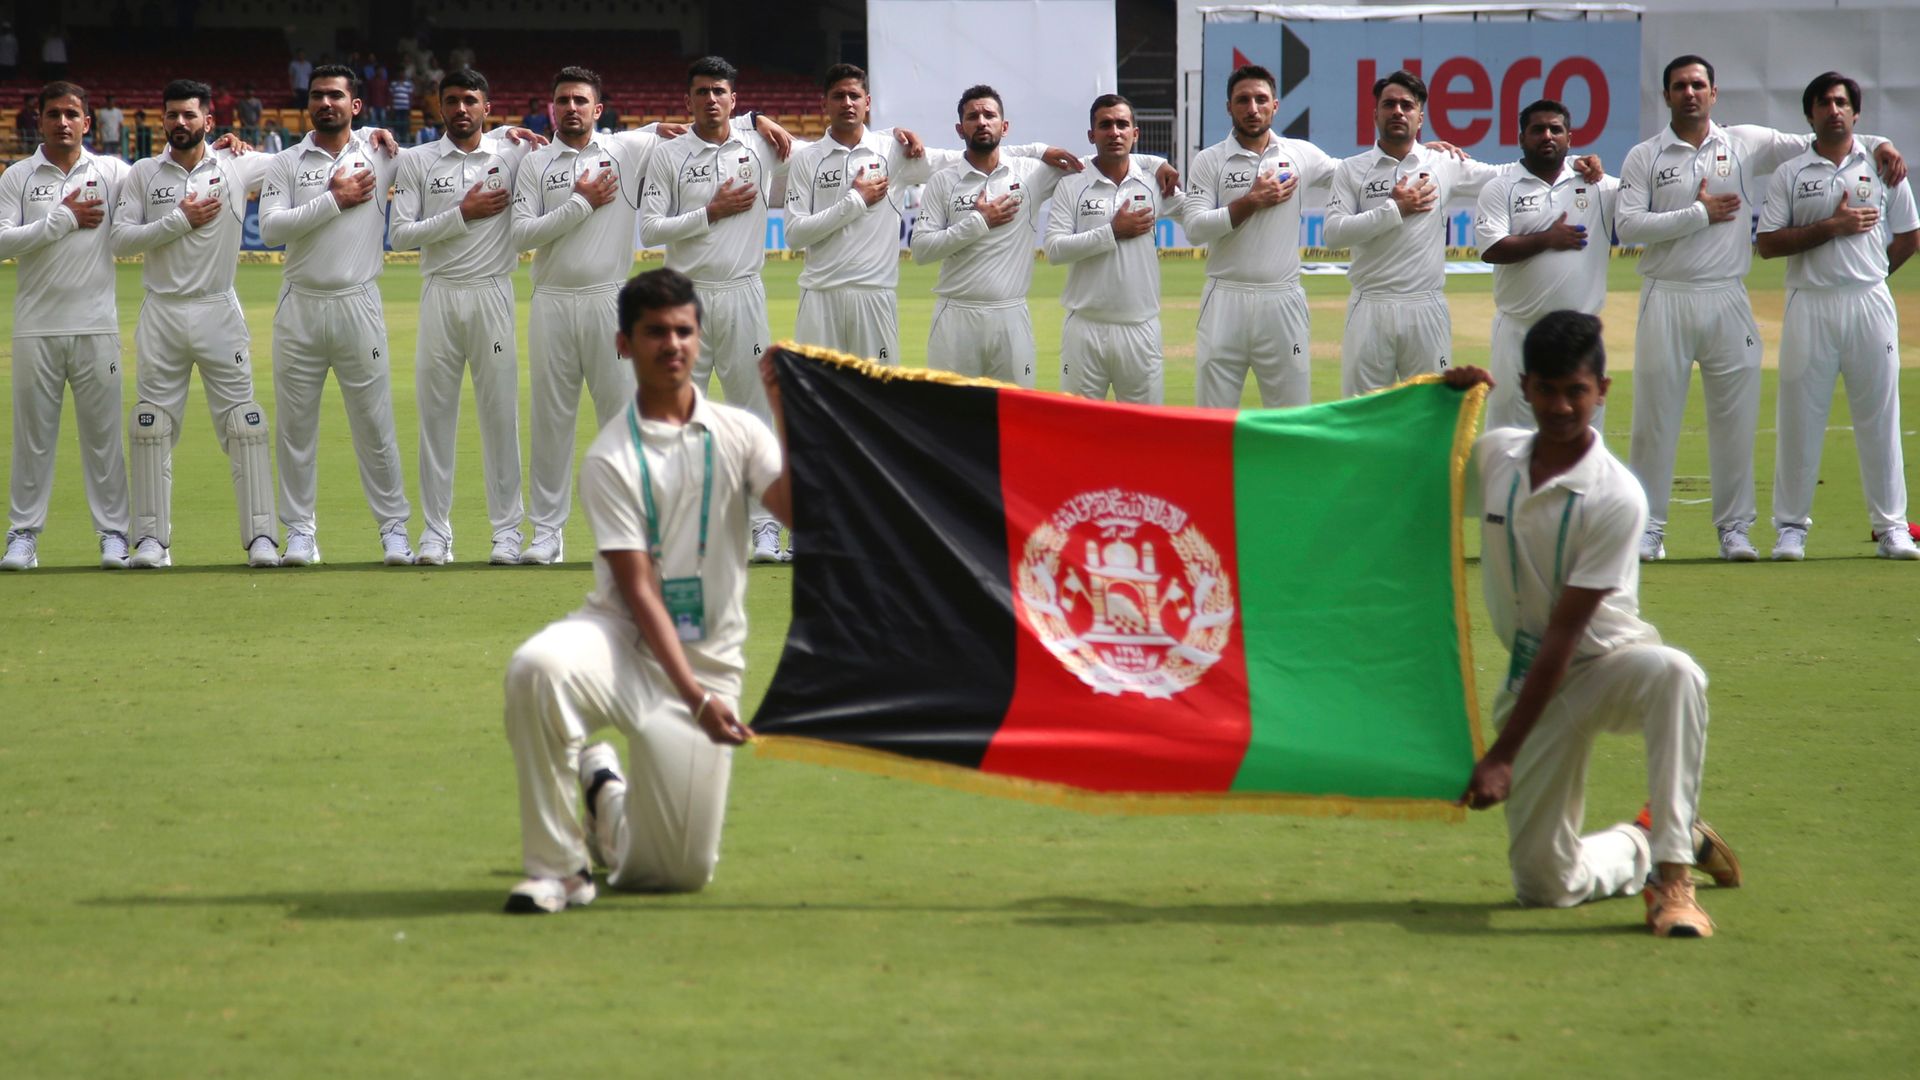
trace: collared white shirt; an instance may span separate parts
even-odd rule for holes
[[[150,292],[169,297],[192,298],[226,295],[234,288],[249,190],[261,184],[274,159],[264,152],[236,155],[224,150],[208,150],[191,171],[179,165],[171,149],[133,164],[119,194],[112,221],[112,243],[115,256],[143,256],[142,282]],[[178,205],[189,195],[202,201],[218,197],[223,205],[218,216],[195,230]]]
[[[641,210],[642,242],[667,247],[665,264],[699,284],[718,285],[758,274],[764,265],[768,210],[777,183],[785,178],[789,169],[770,141],[749,126],[745,131],[732,126],[724,143],[710,143],[691,129],[660,147],[650,165]],[[758,196],[747,210],[712,223],[707,220],[706,205],[726,182],[754,185]]]
[[[659,572],[664,578],[701,577],[705,603],[705,640],[681,643],[690,664],[707,688],[734,698],[739,696],[747,628],[744,606],[749,536],[749,508],[781,474],[780,443],[766,424],[741,408],[709,402],[697,389],[693,415],[684,426],[635,417],[645,449],[661,531]],[[648,551],[649,539],[641,492],[642,475],[625,408],[595,438],[581,463],[579,498],[595,537],[594,586],[581,612],[631,623],[633,617],[604,557],[606,551]],[[706,557],[699,558],[700,505],[705,475],[705,433],[713,434],[713,478]]]
[[[1504,239],[1548,231],[1564,213],[1568,226],[1585,226],[1588,243],[1584,249],[1543,251],[1518,262],[1493,265],[1495,308],[1508,316],[1531,322],[1551,311],[1571,309],[1597,315],[1604,306],[1619,179],[1606,175],[1597,185],[1586,180],[1565,161],[1558,176],[1550,184],[1520,165],[1489,182],[1479,195],[1476,234],[1482,252]]]
[[[1631,644],[1660,642],[1656,629],[1638,616],[1638,544],[1648,517],[1647,501],[1640,483],[1597,437],[1578,464],[1533,490],[1530,469],[1535,432],[1501,427],[1485,434],[1475,443],[1473,468],[1479,481],[1478,498],[1467,503],[1481,509],[1483,590],[1489,617],[1500,640],[1511,650],[1518,630],[1542,639],[1563,586],[1607,591],[1575,650],[1575,660],[1594,657]]]
[[[1049,205],[1044,248],[1049,263],[1070,265],[1061,303],[1068,311],[1098,322],[1139,323],[1158,316],[1160,304],[1159,259],[1152,231],[1124,240],[1116,240],[1111,222],[1117,211],[1145,206],[1152,209],[1156,218],[1180,212],[1183,196],[1162,197],[1154,174],[1164,160],[1154,156],[1131,154],[1127,175],[1118,185],[1089,161],[1086,170],[1063,178]]]
[[[1810,147],[1774,172],[1758,227],[1760,233],[1813,224],[1834,214],[1844,193],[1851,207],[1871,206],[1881,213],[1876,227],[1866,233],[1834,238],[1787,258],[1786,286],[1791,289],[1832,289],[1884,283],[1888,275],[1887,249],[1894,236],[1920,229],[1920,220],[1907,179],[1889,189],[1879,176],[1873,156],[1857,143],[1838,166]]]
[[[270,246],[286,244],[285,283],[312,291],[341,291],[374,282],[383,266],[387,197],[398,168],[397,159],[376,150],[356,131],[337,156],[316,145],[312,133],[272,158],[262,190],[260,208],[262,239]],[[371,170],[374,178],[372,199],[343,211],[328,190],[332,176],[341,171]]]
[[[118,333],[114,268],[111,244],[112,209],[130,166],[118,157],[81,152],[71,172],[63,172],[47,159],[43,148],[0,173],[0,259],[18,259],[18,277],[12,334],[17,337]],[[72,191],[95,192],[107,218],[95,229],[80,229],[73,213],[60,204]]]
[[[925,187],[910,244],[915,263],[942,262],[935,294],[943,298],[972,303],[1006,303],[1025,300],[1032,277],[1035,215],[1065,175],[1039,159],[1011,157],[1003,152],[992,174],[982,173],[965,160],[934,174]],[[982,198],[997,199],[1010,194],[1016,197],[1018,207],[1013,221],[992,229],[974,207]]]
[[[1434,292],[1443,289],[1446,239],[1445,214],[1449,202],[1456,197],[1476,197],[1483,187],[1513,165],[1499,166],[1454,158],[1416,143],[1403,159],[1395,159],[1377,146],[1341,162],[1333,182],[1326,217],[1326,242],[1331,247],[1350,247],[1352,255],[1348,276],[1354,295],[1401,295]],[[1403,217],[1391,191],[1403,177],[1412,187],[1427,179],[1437,186],[1437,197],[1432,211]]]
[[[1805,151],[1811,138],[1753,125],[1725,127],[1709,122],[1709,133],[1698,148],[1678,136],[1670,126],[1632,148],[1622,164],[1617,229],[1621,243],[1646,245],[1636,265],[1642,277],[1698,284],[1742,280],[1750,268],[1752,256],[1750,215],[1766,190],[1765,180],[1779,165]],[[1702,179],[1709,195],[1737,194],[1742,201],[1740,212],[1730,221],[1709,225],[1707,209],[1698,200]]]
[[[477,184],[512,194],[518,165],[527,157],[530,148],[488,131],[472,154],[461,150],[449,136],[402,152],[390,218],[390,245],[396,250],[421,250],[421,270],[424,277],[466,282],[508,275],[517,268],[519,250],[512,242],[512,205],[497,215],[469,222],[461,215],[460,204]]]
[[[1340,163],[1312,144],[1271,134],[1267,146],[1259,154],[1245,148],[1232,136],[1201,151],[1194,159],[1183,212],[1183,224],[1190,242],[1208,245],[1207,277],[1244,284],[1297,285],[1300,271],[1300,223],[1307,192],[1328,190]],[[1298,177],[1299,187],[1287,201],[1256,211],[1236,229],[1231,224],[1229,204],[1245,195],[1259,175],[1267,172]]]
[[[650,160],[663,142],[652,124],[640,129],[597,134],[578,150],[557,139],[529,153],[518,167],[511,213],[513,244],[518,251],[536,250],[530,275],[535,289],[591,289],[625,282],[633,264],[641,192]],[[574,191],[575,180],[608,171],[614,172],[620,186],[613,199],[596,209]]]

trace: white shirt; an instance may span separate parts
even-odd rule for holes
[[[1888,276],[1887,250],[1893,236],[1920,229],[1920,218],[1907,180],[1890,189],[1882,182],[1871,154],[1857,143],[1838,166],[1811,148],[1774,172],[1758,227],[1762,234],[1793,226],[1807,226],[1833,215],[1844,192],[1851,207],[1872,206],[1881,213],[1877,226],[1865,233],[1835,238],[1787,258],[1786,286],[1791,289],[1828,289],[1883,284]]]
[[[1312,144],[1270,134],[1267,146],[1259,154],[1245,148],[1232,136],[1201,151],[1193,161],[1182,221],[1190,242],[1208,245],[1207,274],[1209,278],[1254,285],[1297,285],[1300,271],[1300,219],[1307,191],[1329,189],[1339,163]],[[1298,177],[1299,187],[1288,201],[1256,211],[1236,229],[1231,222],[1229,204],[1247,193],[1256,179],[1266,171]]]
[[[260,198],[260,224],[263,241],[269,246],[286,244],[285,283],[310,291],[342,291],[375,281],[383,265],[386,203],[398,166],[397,159],[375,151],[356,131],[337,156],[315,145],[312,132],[293,146],[273,156]],[[370,169],[374,176],[372,199],[343,211],[328,189],[332,176],[343,170],[351,173]]]
[[[18,283],[15,297],[13,335],[19,337],[114,333],[119,330],[115,300],[115,271],[111,247],[112,208],[130,165],[117,157],[81,151],[71,172],[64,173],[45,157],[44,147],[0,173],[0,259],[18,259]],[[60,203],[73,191],[95,191],[107,218],[95,229],[79,229],[75,215]]]
[[[529,153],[518,167],[512,211],[512,237],[517,251],[537,249],[530,274],[535,289],[571,290],[617,285],[627,280],[634,258],[636,226],[648,164],[663,142],[652,124],[640,129],[597,134],[578,151],[557,139]],[[591,177],[605,171],[613,171],[620,187],[611,201],[596,209],[573,190],[577,177]]]
[[[468,222],[459,211],[462,200],[477,185],[510,193],[515,189],[516,170],[531,149],[489,131],[472,154],[460,150],[448,136],[401,153],[390,219],[390,245],[396,250],[421,249],[421,270],[424,277],[469,282],[508,275],[517,268],[519,249],[513,244],[511,204],[500,214]]]
[[[1507,167],[1462,160],[1416,144],[1403,159],[1396,159],[1377,147],[1341,161],[1332,186],[1326,217],[1326,239],[1329,246],[1351,248],[1352,257],[1348,275],[1354,295],[1402,295],[1435,292],[1444,288],[1445,208],[1454,197],[1474,197]],[[1432,211],[1403,217],[1391,191],[1403,177],[1414,187],[1424,178],[1437,186],[1437,197]]]
[[[191,172],[180,165],[170,148],[158,156],[135,162],[119,192],[111,227],[113,252],[117,257],[143,255],[142,282],[149,291],[170,297],[193,298],[225,295],[233,291],[249,190],[261,183],[274,161],[272,154],[254,153],[238,156],[226,151],[206,151]],[[195,230],[178,204],[189,195],[203,201],[216,196],[223,204],[217,217]]]
[[[1523,166],[1516,166],[1487,184],[1479,196],[1476,236],[1483,252],[1503,239],[1548,231],[1564,212],[1568,226],[1585,226],[1588,243],[1583,250],[1545,250],[1518,262],[1493,265],[1495,305],[1502,314],[1530,322],[1554,310],[1573,310],[1598,315],[1604,304],[1620,181],[1607,175],[1597,184],[1589,183],[1564,161],[1558,177],[1548,184]]]
[[[744,609],[749,535],[749,508],[781,474],[779,442],[766,424],[740,408],[710,402],[697,390],[693,417],[684,425],[638,419],[662,534],[659,573],[666,579],[700,576],[705,600],[705,640],[681,643],[690,665],[706,688],[733,698],[739,695],[747,627]],[[639,462],[625,409],[594,438],[581,465],[579,497],[595,538],[595,585],[581,612],[631,623],[632,615],[604,557],[606,551],[647,551],[649,546]],[[699,558],[700,505],[705,473],[705,432],[713,435],[713,475],[705,560]]]
[[[915,263],[942,262],[935,295],[967,303],[1001,304],[1025,300],[1032,276],[1034,220],[1039,209],[1065,175],[1039,159],[1011,157],[1003,152],[992,174],[983,174],[966,160],[935,173],[926,186],[909,245]],[[1015,218],[995,229],[973,208],[980,199],[998,199],[1010,193],[1018,199]]]
[[[1607,591],[1575,650],[1575,660],[1601,655],[1626,645],[1659,642],[1659,634],[1638,616],[1638,544],[1648,517],[1647,501],[1637,478],[1597,439],[1576,465],[1533,491],[1529,477],[1535,432],[1502,427],[1484,434],[1474,445],[1474,464],[1480,487],[1479,498],[1467,504],[1481,509],[1483,590],[1489,617],[1500,640],[1512,650],[1517,630],[1542,639],[1563,586]]]
[[[96,133],[103,145],[108,143],[117,144],[121,141],[124,123],[124,111],[117,106],[100,108],[96,113]]]
[[[1152,231],[1124,240],[1116,240],[1111,222],[1118,210],[1149,206],[1157,217],[1178,213],[1183,200],[1179,193],[1163,198],[1154,174],[1164,159],[1134,154],[1123,182],[1116,184],[1089,161],[1086,170],[1063,178],[1050,203],[1043,248],[1049,263],[1070,265],[1061,303],[1070,312],[1098,322],[1137,323],[1158,317],[1160,305],[1159,259]]]
[[[1810,135],[1792,135],[1766,127],[1743,125],[1724,128],[1710,121],[1708,135],[1697,149],[1669,128],[1631,148],[1622,165],[1617,228],[1621,243],[1646,245],[1636,266],[1642,277],[1699,284],[1734,281],[1745,277],[1752,262],[1750,211],[1765,193],[1764,179],[1778,166],[1808,148]],[[1707,208],[1697,200],[1702,178],[1710,195],[1739,194],[1743,206],[1733,220],[1709,226]]]
[[[681,272],[698,284],[718,285],[759,274],[764,264],[768,210],[774,186],[787,175],[788,164],[781,160],[772,143],[750,126],[745,130],[732,126],[724,143],[710,143],[691,129],[660,147],[649,167],[641,211],[641,234],[644,244],[666,246],[665,267]],[[746,211],[709,223],[705,206],[726,182],[754,185],[758,196]]]

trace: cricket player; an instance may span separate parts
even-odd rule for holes
[[[483,448],[482,464],[491,537],[490,565],[518,564],[523,541],[515,304],[511,276],[518,264],[510,211],[518,166],[532,149],[531,142],[512,142],[484,132],[490,107],[488,79],[476,70],[462,69],[447,73],[439,85],[446,132],[441,139],[402,153],[391,214],[391,245],[396,250],[420,249],[423,280],[415,364],[420,423],[419,463],[424,522],[417,553],[420,565],[440,565],[453,560],[452,509],[456,435],[463,373],[470,368]]]
[[[336,374],[347,412],[363,488],[378,527],[385,565],[411,565],[416,559],[407,534],[410,512],[397,447],[390,382],[390,357],[377,277],[382,270],[386,206],[398,163],[392,152],[376,152],[365,132],[356,133],[350,125],[363,109],[358,75],[342,64],[316,66],[308,90],[310,133],[272,159],[260,201],[261,234],[267,245],[286,244],[284,283],[274,318],[273,350],[278,431],[279,515],[288,537],[280,565],[299,567],[321,563],[316,512],[319,401],[329,370]]]
[[[1671,126],[1630,150],[1622,166],[1617,231],[1621,243],[1646,245],[1636,267],[1644,279],[1636,335],[1630,465],[1648,493],[1649,521],[1639,549],[1642,561],[1662,560],[1676,453],[1693,365],[1699,364],[1705,400],[1714,520],[1724,560],[1746,562],[1759,558],[1748,534],[1756,516],[1753,457],[1760,398],[1762,345],[1743,281],[1752,259],[1750,199],[1760,196],[1774,169],[1808,149],[1809,137],[1756,126],[1720,127],[1709,116],[1717,95],[1712,64],[1688,54],[1672,60],[1662,72],[1663,94],[1671,115]],[[1904,167],[1890,143],[1860,135],[1891,183],[1904,178]]]
[[[1696,865],[1724,887],[1741,884],[1739,861],[1715,831],[1697,818],[1708,718],[1705,675],[1687,654],[1662,644],[1657,630],[1639,617],[1636,545],[1648,511],[1639,483],[1603,445],[1591,419],[1610,388],[1599,319],[1586,313],[1558,311],[1545,314],[1524,337],[1522,390],[1538,429],[1495,428],[1477,440],[1473,469],[1480,491],[1467,503],[1482,516],[1485,601],[1496,631],[1511,653],[1508,676],[1494,703],[1499,735],[1476,766],[1461,803],[1478,810],[1506,802],[1510,866],[1518,900],[1527,905],[1562,907],[1645,890],[1647,924],[1660,937],[1710,937],[1714,925],[1696,902],[1691,872]],[[1594,740],[1601,732],[1638,732],[1646,746],[1649,800],[1643,819],[1582,836],[1585,778]],[[1461,389],[1490,381],[1485,371],[1469,367],[1446,372],[1447,384]]]
[[[108,218],[129,166],[116,156],[87,153],[82,142],[90,127],[88,92],[72,82],[47,83],[38,93],[40,145],[33,154],[0,172],[0,259],[16,259],[18,268],[12,331],[13,431],[9,528],[0,570],[26,570],[38,566],[37,538],[46,525],[64,393],[71,385],[81,450],[86,494],[105,570],[128,565],[129,500],[120,424],[121,386],[115,280]]]
[[[1118,402],[1164,405],[1159,262],[1152,232],[1157,217],[1179,213],[1180,194],[1163,195],[1153,174],[1160,159],[1132,153],[1139,134],[1131,102],[1116,93],[1097,96],[1090,107],[1088,137],[1097,149],[1090,169],[1062,180],[1049,205],[1043,250],[1049,263],[1069,266],[1062,302],[1068,313],[1061,332],[1060,390],[1099,401],[1111,390]]]
[[[1762,258],[1787,257],[1787,297],[1781,341],[1773,520],[1777,531],[1773,560],[1803,560],[1824,435],[1835,379],[1844,377],[1870,520],[1881,558],[1920,559],[1909,529],[1900,430],[1898,318],[1885,280],[1920,248],[1920,218],[1907,180],[1888,186],[1852,132],[1863,102],[1858,81],[1833,71],[1816,77],[1803,93],[1803,111],[1814,128],[1813,145],[1774,172],[1760,221],[1757,245]]]
[[[1026,298],[1032,277],[1034,217],[1066,172],[1043,161],[1001,154],[1000,145],[1010,127],[999,93],[988,85],[975,85],[961,94],[956,129],[966,143],[963,162],[937,172],[926,185],[909,245],[915,263],[941,263],[928,348],[928,367],[993,378],[1031,388],[1035,382],[1035,343]]]
[[[733,748],[750,736],[738,716],[747,629],[744,607],[750,501],[790,519],[790,478],[776,433],[752,412],[707,400],[693,372],[701,352],[703,310],[692,281],[675,271],[662,268],[638,275],[619,292],[617,345],[634,366],[638,391],[592,443],[581,467],[580,499],[596,538],[595,588],[581,609],[544,629],[514,652],[505,681],[505,726],[518,774],[525,879],[512,889],[505,906],[509,913],[553,913],[592,902],[596,894],[589,858],[606,866],[610,887],[644,891],[698,891],[710,881],[718,858]],[[627,770],[611,743],[586,741],[607,726],[628,737]],[[778,390],[769,375],[764,393],[778,417]],[[584,829],[576,796],[576,778],[587,811]]]
[[[142,256],[145,295],[135,336],[137,401],[129,427],[133,510],[134,569],[171,566],[172,455],[180,440],[190,375],[198,367],[217,441],[230,459],[241,546],[250,567],[273,567],[279,560],[267,413],[255,395],[249,333],[234,284],[249,191],[260,186],[274,160],[271,155],[210,149],[212,89],[195,80],[174,80],[161,91],[167,150],[135,163],[116,203],[110,232],[115,256]]]
[[[1595,184],[1573,169],[1568,159],[1571,125],[1567,108],[1559,102],[1544,99],[1525,106],[1518,117],[1521,163],[1487,183],[1478,199],[1477,237],[1483,260],[1493,265],[1495,313],[1492,330],[1490,366],[1495,385],[1488,399],[1486,427],[1534,428],[1533,414],[1520,393],[1521,346],[1528,329],[1549,311],[1574,310],[1597,316],[1604,305],[1619,180],[1608,175]],[[1596,409],[1593,422],[1602,424],[1602,410]]]

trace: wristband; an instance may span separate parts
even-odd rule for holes
[[[697,726],[711,704],[713,697],[712,692],[704,692],[701,700],[694,713],[694,718]]]

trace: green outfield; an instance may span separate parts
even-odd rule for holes
[[[1714,560],[1697,380],[1683,441],[1668,560],[1643,575],[1647,613],[1711,675],[1712,733],[1703,808],[1744,857],[1747,888],[1700,893],[1720,932],[1709,942],[1656,942],[1643,930],[1638,899],[1563,911],[1520,910],[1509,899],[1502,819],[1478,814],[1463,826],[1276,817],[1097,817],[740,755],[722,866],[706,894],[668,898],[613,895],[561,918],[508,920],[497,911],[519,872],[513,771],[500,726],[500,678],[511,649],[589,590],[591,537],[578,513],[562,567],[490,568],[473,425],[461,431],[456,566],[387,570],[358,483],[337,391],[323,412],[319,519],[327,566],[255,572],[240,567],[231,490],[196,381],[176,462],[175,568],[159,573],[97,571],[68,411],[41,569],[0,579],[0,1071],[9,1077],[525,1076],[546,1073],[958,1076],[1885,1076],[1911,1073],[1920,996],[1912,714],[1920,677],[1920,567],[1873,559],[1843,399],[1836,401],[1807,563],[1733,566]],[[418,461],[411,371],[419,275],[398,264],[384,274],[403,462]],[[1168,400],[1190,403],[1201,263],[1171,258],[1165,267]],[[767,685],[783,639],[791,569],[752,572],[749,709]],[[1589,794],[1592,825],[1628,816],[1641,804],[1641,748],[1613,737],[1597,751]],[[279,268],[248,265],[240,273],[264,401],[272,410],[270,329]],[[1314,277],[1316,399],[1334,396],[1344,279]],[[1460,360],[1484,358],[1490,279],[1450,277]],[[1055,383],[1061,272],[1040,267],[1032,298],[1045,386]],[[905,269],[902,338],[909,363],[923,355],[932,273]],[[1617,261],[1609,317],[1615,364],[1629,365],[1636,277]],[[1507,659],[1488,633],[1471,563],[1475,661],[1484,701]],[[1380,553],[1445,539],[1403,533],[1384,491],[1378,529],[1350,540]],[[1904,349],[1908,476],[1919,458],[1920,348]],[[1751,283],[1772,356],[1782,298],[1780,266],[1765,264]],[[772,263],[766,275],[776,331],[791,326],[798,263]],[[1763,522],[1769,505],[1774,377],[1769,371],[1757,459]],[[129,407],[139,268],[119,274]],[[1612,446],[1624,456],[1633,380],[1621,370],[1606,419]],[[1242,561],[1315,558],[1280,535]],[[1920,289],[1898,290],[1908,327],[1920,326]],[[1,340],[0,391],[10,392],[11,348]],[[14,273],[0,270],[0,303],[11,309]]]

